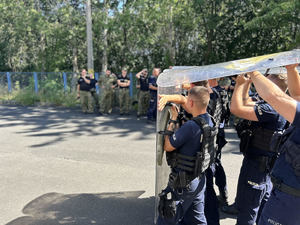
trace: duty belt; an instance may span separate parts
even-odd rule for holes
[[[297,197],[300,197],[300,189],[297,189],[292,187],[285,184],[280,180],[276,178],[273,176],[271,176],[271,180],[273,184],[273,188],[274,187],[280,191]]]

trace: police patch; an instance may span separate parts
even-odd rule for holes
[[[263,115],[262,109],[261,108],[259,104],[257,107],[257,108],[259,115]]]
[[[176,141],[176,137],[175,132],[172,136],[173,140]]]

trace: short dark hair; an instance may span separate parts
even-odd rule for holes
[[[192,97],[192,98],[197,106],[197,107],[202,108],[207,108],[207,107],[209,103],[210,98],[210,94],[207,88],[202,86],[196,86],[189,90],[189,96]]]

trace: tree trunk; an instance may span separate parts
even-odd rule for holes
[[[166,45],[168,60],[167,58],[167,62],[168,66],[174,66],[175,64],[175,55],[174,38],[174,34],[173,17],[173,7],[170,3],[170,8],[169,10],[170,14],[167,33],[167,47]]]
[[[88,0],[86,2],[86,18],[87,36],[87,46],[88,64],[88,70],[90,70],[94,71],[94,65],[93,52],[93,48],[92,31],[92,24],[91,7],[91,2],[92,1]]]
[[[104,1],[104,14],[105,18],[103,34],[103,49],[102,66],[102,71],[103,73],[107,70],[108,64],[107,50],[108,46],[107,34],[108,32],[108,10],[109,6],[107,2],[109,1],[105,0]]]
[[[72,61],[73,67],[73,71],[71,85],[71,90],[74,91],[76,90],[76,84],[79,72],[78,63],[78,50],[76,46],[77,45],[74,45],[72,50],[73,54]]]

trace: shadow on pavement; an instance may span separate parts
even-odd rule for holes
[[[129,136],[130,133],[135,132],[139,134],[136,140],[141,140],[146,139],[155,132],[155,124],[146,124],[146,121],[137,121],[135,115],[121,117],[117,114],[114,114],[106,116],[98,116],[95,114],[83,114],[79,108],[62,108],[40,107],[33,107],[11,106],[0,105],[0,117],[5,123],[0,124],[0,128],[19,126],[23,126],[25,128],[17,133],[28,135],[30,137],[49,137],[54,138],[46,142],[30,146],[28,147],[40,147],[52,145],[63,141],[70,137],[108,135],[115,135],[119,137],[124,137]]]
[[[70,225],[152,225],[154,220],[154,197],[149,198],[139,199],[138,197],[142,195],[145,191],[134,191],[130,192],[109,193],[91,194],[70,194],[48,193],[41,196],[29,203],[24,207],[23,212],[26,216],[18,218],[8,223],[7,225],[57,225],[61,224]]]

